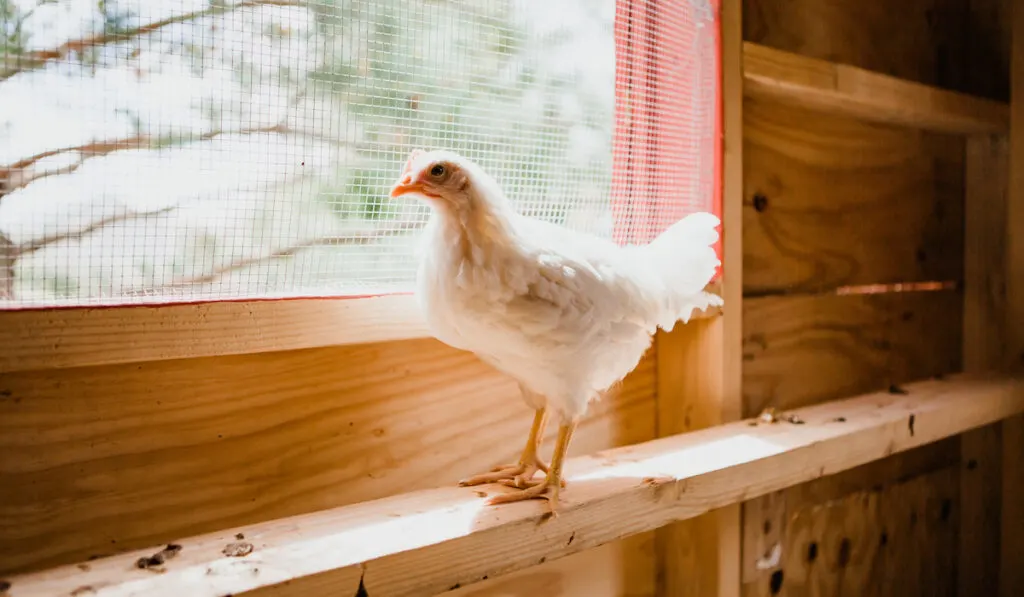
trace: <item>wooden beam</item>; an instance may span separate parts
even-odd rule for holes
[[[722,179],[722,278],[719,283],[720,294],[729,308],[722,317],[694,322],[657,336],[657,404],[658,436],[665,437],[738,420],[741,416],[742,398],[741,394],[743,251],[742,245],[743,161],[742,0],[723,0],[721,16],[721,85],[723,150]],[[739,597],[740,586],[741,526],[739,505],[728,505],[698,518],[662,527],[655,532],[657,595],[680,597],[714,595],[721,597]]]
[[[772,97],[832,113],[843,114],[873,121],[948,133],[969,134],[1006,132],[1009,127],[1009,111],[1006,104],[896,78],[847,65],[829,62],[746,42],[744,46],[744,67],[745,93],[750,96]]]
[[[552,517],[543,503],[531,502],[486,508],[479,488],[446,488],[418,492],[176,541],[169,555],[164,546],[7,578],[9,597],[76,595],[220,596],[260,590],[259,595],[362,594],[381,596],[429,595],[535,565],[773,491],[845,470],[1024,412],[1024,379],[955,377],[906,385],[907,394],[877,393],[793,411],[798,418],[769,425],[743,421],[572,459],[568,464],[568,481],[559,515]]]
[[[1024,10],[1018,2],[1013,4],[1010,70],[1011,82],[1011,113],[1009,185],[1005,215],[1007,244],[1004,265],[1006,274],[1006,318],[1004,324],[1007,334],[1007,347],[1004,362],[1013,371],[1024,370]],[[1016,597],[1024,594],[1024,416],[1003,423],[1001,539],[1000,591],[1001,597]]]
[[[409,293],[364,298],[314,298],[217,302],[190,304],[0,311],[0,374],[21,370],[34,370],[267,352],[425,338],[431,336],[414,297]],[[695,319],[720,315],[721,307],[693,314]]]
[[[0,311],[0,373],[15,371],[253,353],[420,338],[429,335],[412,295],[389,295],[379,297],[359,298],[233,301],[193,304]]]
[[[965,181],[963,341],[962,345],[963,369],[969,373],[982,373],[1001,368],[1005,352],[1005,269],[1007,187],[1009,172],[1008,138],[1004,135],[980,135],[969,137],[966,142]],[[961,507],[957,575],[959,595],[998,595],[999,559],[1001,464],[1001,426],[996,424],[965,433],[961,439],[960,495]]]

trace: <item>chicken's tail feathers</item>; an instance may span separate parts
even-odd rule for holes
[[[655,314],[656,326],[670,331],[678,320],[687,322],[695,310],[701,310],[722,305],[722,298],[703,290],[714,276],[721,263],[714,249],[714,245],[719,239],[718,227],[721,222],[717,216],[706,212],[696,212],[685,217],[668,228],[644,248],[644,258],[649,260],[661,282],[662,291]]]

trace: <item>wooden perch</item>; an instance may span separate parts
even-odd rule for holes
[[[749,420],[661,439],[571,460],[559,516],[549,516],[544,502],[528,502],[499,507],[484,507],[485,493],[513,490],[495,486],[428,490],[176,541],[171,545],[7,578],[10,597],[65,595],[198,597],[236,595],[258,590],[260,595],[301,596],[324,594],[386,597],[434,594],[535,565],[816,478],[842,471],[1024,412],[1024,379],[960,377],[907,384],[904,393],[882,392],[801,409],[772,424]]]
[[[744,94],[753,97],[770,97],[825,111],[878,122],[955,134],[1003,133],[1009,130],[1009,108],[1007,104],[938,88],[868,71],[857,67],[820,60],[745,42],[743,63],[744,77]]]

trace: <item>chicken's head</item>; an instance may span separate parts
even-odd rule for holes
[[[390,197],[395,198],[406,195],[417,196],[426,200],[436,209],[453,214],[465,215],[504,199],[497,183],[473,162],[453,152],[443,150],[431,151],[413,150],[405,164],[400,180],[391,188]]]

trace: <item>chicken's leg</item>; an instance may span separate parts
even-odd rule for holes
[[[543,437],[547,416],[547,410],[545,406],[535,410],[535,415],[533,423],[528,439],[518,463],[509,464],[496,467],[490,472],[474,476],[459,482],[459,486],[468,486],[492,483],[505,480],[512,482],[513,486],[524,487],[539,469],[547,473],[550,467],[539,459],[538,450]]]
[[[558,437],[551,463],[550,469],[543,480],[528,482],[529,487],[518,492],[499,495],[488,500],[488,504],[498,504],[507,503],[535,498],[548,499],[552,513],[557,509],[559,491],[564,485],[562,474],[564,462],[568,447],[576,427],[576,420],[568,422],[563,422],[559,427]]]

